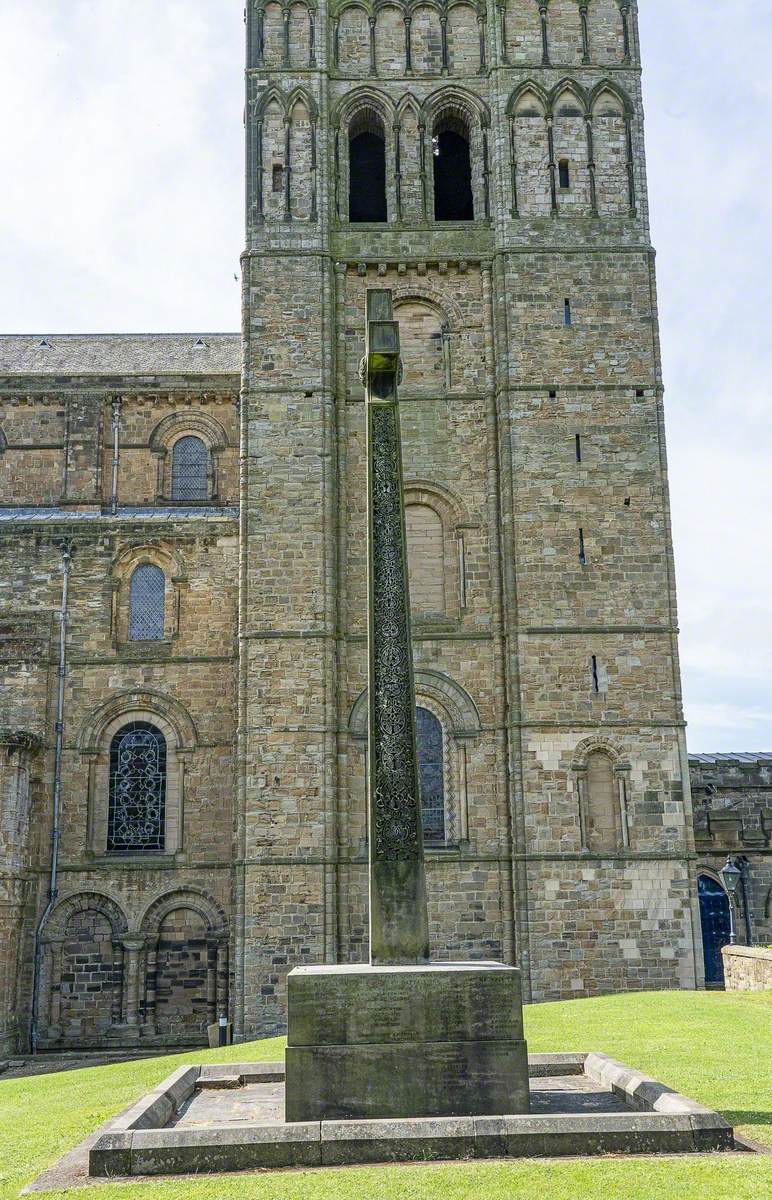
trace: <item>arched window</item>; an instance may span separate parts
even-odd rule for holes
[[[152,564],[144,564],[136,568],[131,578],[129,604],[129,641],[160,641],[164,640],[165,624],[165,575],[160,568]]]
[[[385,222],[387,218],[385,148],[385,134],[382,122],[378,115],[370,110],[364,110],[355,117],[349,128],[349,222]]]
[[[436,716],[426,708],[418,706],[416,710],[416,724],[423,831],[426,843],[443,843],[446,839],[443,734],[442,725]]]
[[[191,435],[185,435],[174,444],[172,456],[172,479],[171,496],[172,500],[208,500],[208,452],[205,443],[198,437]]]
[[[462,221],[474,219],[469,132],[465,123],[458,115],[444,113],[435,124],[432,139],[432,150],[434,158],[434,214],[437,221]]]
[[[123,726],[113,737],[110,749],[107,853],[129,853],[162,852],[165,848],[165,812],[167,764],[166,741],[162,733],[150,723],[139,721]]]
[[[620,843],[620,817],[618,796],[612,760],[608,754],[601,751],[595,751],[587,757],[587,797],[586,832],[588,848],[592,851],[617,850]]]

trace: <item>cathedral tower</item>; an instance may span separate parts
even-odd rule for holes
[[[247,12],[247,169],[243,323],[239,754],[235,987],[237,1028],[249,1034],[283,1026],[285,971],[302,962],[354,961],[366,953],[365,668],[365,472],[363,390],[358,379],[368,285],[392,288],[403,348],[402,418],[421,770],[433,956],[519,960],[532,998],[559,998],[633,987],[695,986],[697,976],[690,798],[680,688],[653,257],[649,238],[636,4],[623,0],[506,0],[500,3],[249,0]]]

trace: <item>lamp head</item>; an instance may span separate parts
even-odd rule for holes
[[[728,856],[725,864],[719,873],[726,891],[732,896],[735,892],[741,877],[741,872],[733,862],[731,856]]]

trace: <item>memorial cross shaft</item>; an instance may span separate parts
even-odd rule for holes
[[[417,749],[398,392],[400,365],[399,325],[394,320],[390,289],[367,290],[366,350],[362,373],[366,392],[368,536],[368,754],[370,963],[374,965],[404,965],[426,963],[430,957]]]

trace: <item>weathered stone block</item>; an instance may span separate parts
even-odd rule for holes
[[[527,1051],[523,1038],[519,970],[494,963],[451,963],[409,967],[381,968],[368,966],[299,968],[288,975],[289,1029],[286,1057],[286,1116],[288,1121],[345,1118],[423,1117],[527,1112],[529,1099]]]
[[[120,1131],[103,1134],[89,1151],[89,1175],[93,1177],[110,1177],[131,1174],[131,1150],[133,1133]]]
[[[470,1118],[422,1118],[403,1120],[331,1121],[322,1123],[321,1153],[323,1165],[339,1165],[350,1163],[423,1160],[434,1159],[460,1159],[474,1157],[474,1121]]]
[[[320,1123],[304,1123],[292,1125],[246,1125],[233,1128],[185,1129],[135,1133],[131,1153],[131,1174],[138,1175],[193,1173],[320,1165]]]

